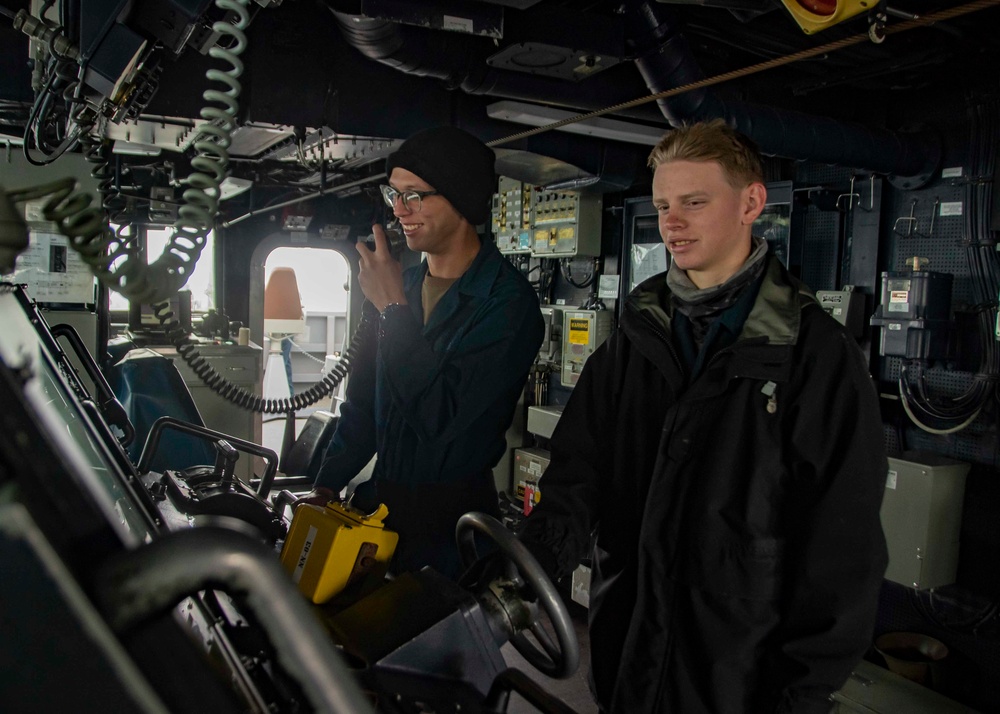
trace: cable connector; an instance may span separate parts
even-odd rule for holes
[[[66,37],[57,30],[47,25],[41,20],[22,9],[18,11],[13,20],[13,26],[16,30],[20,30],[30,37],[46,45],[56,56],[76,61],[80,58],[79,49]]]

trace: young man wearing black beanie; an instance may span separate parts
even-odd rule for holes
[[[383,227],[374,225],[375,251],[358,242],[360,261],[359,283],[367,301],[364,308],[378,311],[378,339],[355,359],[337,429],[316,477],[314,492],[298,502],[323,503],[333,499],[376,454],[373,477],[356,488],[352,503],[365,511],[385,502],[389,511],[385,525],[400,535],[391,566],[392,573],[414,571],[426,566],[455,579],[462,569],[455,539],[456,520],[467,511],[481,511],[500,517],[492,470],[506,450],[505,435],[531,366],[541,344],[544,330],[537,297],[529,283],[489,240],[481,240],[475,227],[488,221],[496,181],[493,151],[471,134],[449,126],[421,131],[405,141],[386,161],[387,182],[380,190],[399,222],[409,248],[427,255],[420,265],[404,271],[389,252]]]

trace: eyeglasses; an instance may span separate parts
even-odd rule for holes
[[[420,211],[422,206],[422,199],[429,196],[438,195],[438,191],[434,190],[426,191],[419,191],[411,190],[401,192],[386,184],[381,184],[380,189],[383,197],[387,205],[391,208],[395,208],[395,204],[397,197],[401,200],[406,209],[415,213]]]

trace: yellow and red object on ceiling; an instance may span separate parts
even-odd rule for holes
[[[877,4],[877,0],[781,0],[795,21],[806,34],[813,34],[874,8]]]

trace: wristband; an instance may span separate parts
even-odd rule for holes
[[[400,303],[390,303],[382,310],[379,316],[379,337],[381,338],[385,336],[385,328],[387,320],[394,314],[400,311],[405,306]]]
[[[403,303],[393,302],[386,305],[380,313],[380,319],[384,319],[403,306]]]

